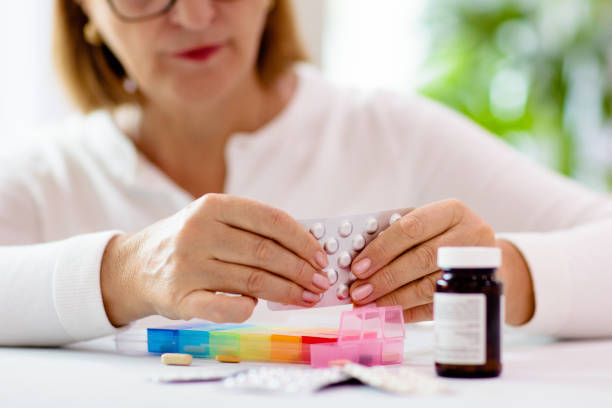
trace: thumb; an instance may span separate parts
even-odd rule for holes
[[[179,313],[185,321],[194,318],[199,318],[218,323],[226,322],[231,323],[243,322],[251,316],[257,303],[257,299],[247,296],[239,295],[238,296],[221,293],[215,293],[205,290],[197,290],[188,294],[181,302]]]

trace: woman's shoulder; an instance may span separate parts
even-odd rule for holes
[[[302,96],[302,120],[308,118],[319,127],[334,129],[333,137],[345,137],[354,139],[356,134],[363,135],[360,139],[367,138],[374,138],[380,141],[384,138],[398,140],[403,142],[416,141],[420,138],[427,138],[432,133],[439,133],[456,126],[470,126],[469,121],[450,109],[437,102],[413,92],[403,92],[385,89],[366,90],[337,84],[327,79],[317,68],[307,65],[301,65],[298,70],[304,89]],[[303,115],[304,111],[310,115]]]
[[[110,152],[117,149],[117,137],[112,118],[109,112],[97,111],[89,114],[74,114],[56,123],[39,127],[22,132],[17,142],[6,142],[6,147],[0,155],[3,178],[26,178],[31,177],[60,178],[68,176],[80,170],[103,166]]]
[[[320,106],[322,111],[342,114],[342,116],[367,117],[375,116],[382,119],[392,120],[414,125],[432,120],[441,116],[459,118],[459,115],[450,109],[435,101],[412,91],[399,91],[387,89],[364,89],[354,86],[348,86],[336,83],[326,78],[324,74],[317,68],[308,64],[300,64],[297,68],[298,75],[302,83],[303,93],[302,97],[313,104]]]

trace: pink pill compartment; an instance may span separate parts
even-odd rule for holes
[[[330,362],[336,360],[346,360],[367,366],[399,364],[403,362],[405,330],[402,310],[400,306],[383,307],[368,306],[341,313],[338,342],[315,344],[311,345],[311,368],[327,368]]]

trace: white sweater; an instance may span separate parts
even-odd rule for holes
[[[375,211],[399,207],[420,206],[448,197],[462,200],[521,250],[531,270],[536,293],[536,311],[532,321],[523,328],[539,333],[575,337],[612,335],[612,274],[609,267],[612,256],[612,201],[534,164],[476,126],[443,107],[418,97],[407,97],[389,93],[367,94],[359,91],[341,90],[329,84],[312,67],[300,66],[298,91],[289,106],[271,123],[253,134],[235,134],[226,146],[227,176],[225,193],[254,198],[287,211],[297,219]],[[193,199],[142,156],[114,124],[109,113],[99,112],[67,122],[26,151],[7,154],[0,164],[0,345],[55,345],[111,334],[117,330],[109,323],[102,303],[99,275],[102,253],[109,239],[119,231],[134,232],[178,211]]]

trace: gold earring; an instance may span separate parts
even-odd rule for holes
[[[84,25],[83,30],[83,34],[85,39],[88,44],[95,46],[100,46],[102,43],[102,39],[97,29],[93,23],[90,21]]]

